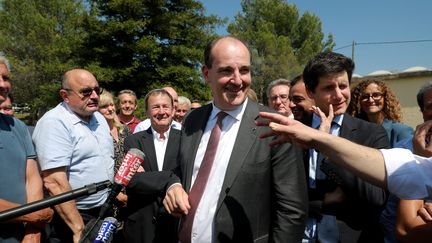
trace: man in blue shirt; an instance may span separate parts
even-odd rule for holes
[[[64,73],[60,92],[63,102],[45,114],[38,122],[33,134],[33,138],[44,178],[44,185],[52,196],[93,183],[109,180],[113,180],[114,169],[113,154],[113,144],[108,125],[105,119],[98,111],[99,96],[102,90],[99,86],[95,77],[88,71],[81,69],[74,69]],[[53,233],[50,237],[65,242],[78,242],[85,224],[99,214],[100,208],[107,198],[108,189],[104,189],[92,195],[63,203],[55,207],[56,211],[51,228]]]
[[[32,143],[29,132],[25,124],[19,120],[11,116],[0,114],[0,211],[2,211],[19,206],[19,205],[38,200],[43,199],[42,186],[42,181],[37,167],[36,156]],[[52,216],[52,210],[48,208],[19,217],[9,221],[7,224],[2,223],[0,229],[0,242],[19,242],[29,240],[39,242],[41,235],[40,231],[46,223],[50,221]],[[11,90],[11,81],[9,77],[9,65],[8,61],[5,57],[0,55],[0,104],[5,101]]]

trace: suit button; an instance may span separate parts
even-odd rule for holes
[[[228,188],[225,189],[225,193],[228,194],[230,190],[229,186]]]
[[[156,217],[154,215],[152,218],[152,223],[155,224],[156,224]]]

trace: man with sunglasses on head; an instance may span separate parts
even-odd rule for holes
[[[105,119],[98,111],[99,96],[102,90],[93,74],[83,69],[73,69],[64,74],[60,91],[63,102],[45,114],[36,125],[33,137],[34,142],[43,174],[44,184],[50,194],[55,195],[85,186],[89,184],[113,179],[113,144],[108,125]],[[99,214],[100,208],[107,198],[108,188],[94,194],[66,202],[55,206],[56,211],[50,229],[49,239],[61,242],[79,242],[85,224]]]

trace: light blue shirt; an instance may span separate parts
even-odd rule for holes
[[[114,171],[114,155],[113,140],[110,134],[109,127],[105,119],[99,112],[95,112],[88,123],[79,118],[64,102],[58,105],[53,109],[49,111],[38,121],[33,134],[33,138],[42,171],[62,167],[67,167],[67,176],[72,189],[76,189],[92,183],[108,180],[113,181]],[[104,203],[107,197],[108,189],[105,189],[89,196],[80,198],[76,200],[78,209],[89,209],[100,206]]]

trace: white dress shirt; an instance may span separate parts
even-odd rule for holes
[[[205,188],[194,218],[194,222],[192,228],[191,243],[204,242],[215,242],[213,233],[214,231],[214,218],[219,196],[224,180],[225,175],[229,160],[231,156],[234,145],[239,129],[242,117],[247,103],[247,98],[246,101],[236,109],[231,111],[225,111],[228,115],[222,120],[222,129],[218,147],[213,165]],[[213,108],[209,118],[198,148],[194,163],[192,179],[192,186],[195,181],[197,175],[206,150],[211,131],[216,123],[217,119],[216,115],[222,111],[213,104]]]
[[[152,128],[151,128],[153,135],[153,140],[155,148],[156,155],[158,167],[158,171],[162,171],[163,170],[163,166],[165,154],[166,149],[169,137],[170,127],[164,134],[163,132],[164,138],[165,139],[162,139],[160,134]]]

